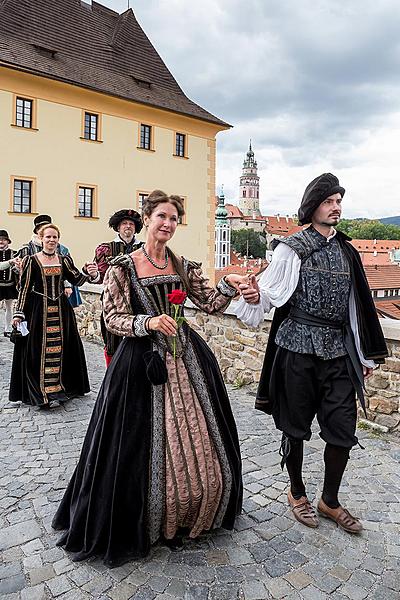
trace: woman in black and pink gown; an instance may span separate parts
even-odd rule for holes
[[[198,264],[175,256],[167,246],[184,212],[182,199],[156,190],[148,197],[143,207],[143,218],[147,233],[146,243],[131,254],[115,258],[106,275],[103,306],[106,326],[111,332],[124,337],[106,373],[85,438],[80,459],[53,521],[54,528],[66,530],[59,542],[77,561],[96,555],[101,556],[106,564],[113,566],[148,554],[150,547],[160,539],[170,545],[180,545],[182,532],[194,539],[206,531],[221,527],[232,529],[242,503],[241,459],[237,432],[225,386],[215,357],[203,339],[185,322],[178,329],[168,295],[174,290],[183,290],[197,307],[211,314],[225,309],[236,294],[237,287],[247,279],[238,275],[227,275],[215,289],[209,286]],[[146,365],[157,352],[158,370]]]

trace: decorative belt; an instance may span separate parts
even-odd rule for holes
[[[359,358],[355,343],[353,332],[349,322],[334,321],[313,315],[296,307],[291,307],[288,317],[298,323],[310,326],[319,327],[326,327],[342,331],[343,335],[343,342],[347,353],[346,360],[350,377],[365,414],[367,418],[364,394],[364,381],[363,368]]]
[[[54,298],[51,296],[46,295],[37,291],[34,289],[32,289],[32,292],[40,296],[52,301],[56,301],[62,296],[64,292],[61,292],[58,296]]]

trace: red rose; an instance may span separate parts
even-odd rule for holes
[[[179,305],[183,304],[187,296],[187,293],[177,289],[176,289],[167,295],[167,296],[170,303],[175,305]]]

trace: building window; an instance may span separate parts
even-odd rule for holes
[[[175,155],[179,157],[185,157],[186,155],[186,135],[181,133],[176,133],[176,134]]]
[[[32,213],[32,187],[33,182],[32,180],[14,179],[13,182],[13,200],[12,211],[19,213]]]
[[[28,128],[32,128],[33,118],[33,100],[20,97],[16,97],[16,115],[15,122],[16,126],[21,127]]]
[[[243,190],[243,197],[246,197],[246,190]]]
[[[84,125],[84,139],[95,141],[98,141],[99,137],[98,125],[99,115],[87,112],[85,112]]]
[[[78,186],[78,209],[77,216],[82,217],[95,217],[95,187]]]
[[[139,146],[141,149],[150,150],[152,149],[152,126],[144,124],[140,124],[140,139]]]
[[[142,210],[143,204],[149,194],[149,192],[146,192],[140,191],[138,192],[137,193],[137,208],[139,212]]]

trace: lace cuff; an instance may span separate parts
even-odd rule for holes
[[[237,292],[238,291],[225,280],[224,276],[218,283],[216,287],[217,287],[218,291],[223,295],[231,298],[235,296]]]
[[[151,317],[147,315],[136,315],[133,320],[133,332],[135,337],[143,337],[149,335],[149,333],[147,329],[146,330],[146,325],[149,320]]]

